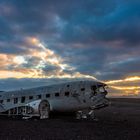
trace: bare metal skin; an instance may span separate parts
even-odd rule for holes
[[[41,120],[42,119],[46,119],[49,118],[50,111],[51,112],[77,112],[77,119],[85,118],[89,117],[94,118],[94,113],[92,112],[96,109],[102,108],[108,105],[108,99],[106,98],[107,92],[105,89],[106,84],[105,84],[101,82],[89,80],[83,80],[85,81],[80,81],[70,82],[53,85],[40,87],[29,89],[23,89],[15,91],[3,92],[0,93],[0,114],[2,115],[17,116],[19,115],[24,117],[24,118],[28,117],[39,116]]]

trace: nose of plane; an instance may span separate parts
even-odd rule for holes
[[[94,109],[98,109],[103,108],[107,106],[109,106],[109,100],[106,98],[100,98],[100,100],[97,100],[95,103],[91,108]]]
[[[108,106],[109,104],[109,99],[105,98],[104,98],[103,102],[105,106]]]

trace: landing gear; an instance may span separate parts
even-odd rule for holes
[[[94,110],[79,110],[81,111],[77,111],[76,115],[76,119],[81,120],[85,119],[92,120],[97,120],[95,117],[95,115]]]
[[[40,102],[39,109],[40,119],[48,119],[49,118],[50,110],[50,106],[48,101],[44,100]]]

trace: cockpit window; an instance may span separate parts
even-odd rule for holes
[[[92,85],[94,86],[91,86],[91,90],[92,90],[94,95],[95,95],[99,92],[100,93],[105,93],[106,91],[104,85],[97,85],[97,88],[96,85]]]
[[[99,92],[105,92],[105,90],[103,86],[100,86],[99,88]]]
[[[101,93],[106,93],[107,95],[106,85],[98,85],[99,91]]]

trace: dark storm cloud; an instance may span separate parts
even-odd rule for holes
[[[130,76],[136,76],[134,75],[140,76],[140,65],[139,67],[140,58],[138,57],[136,58],[129,58],[125,60],[121,60],[117,62],[109,63],[105,63],[105,64],[102,70],[101,71],[99,70],[101,73],[101,75],[98,75],[96,76],[100,78],[98,79],[106,80],[110,79],[111,80],[116,79],[120,79]]]
[[[42,69],[45,75],[49,75],[47,76],[54,74],[52,75],[56,75],[61,69],[60,67],[52,65],[46,64],[46,66]]]
[[[81,0],[83,1],[71,1],[67,0],[55,1],[57,0],[49,1],[43,1],[45,0],[37,1],[30,1],[26,0],[24,1],[20,0],[15,1],[6,1],[9,7],[10,3],[15,9],[14,14],[10,15],[4,15],[7,23],[3,25],[6,26],[6,30],[3,28],[6,32],[10,32],[10,29],[8,21],[12,23],[9,24],[16,24],[20,26],[20,30],[26,35],[38,35],[42,36],[46,35],[46,38],[50,36],[54,38],[56,34],[60,35],[61,39],[56,41],[67,42],[65,43],[72,42],[86,42],[84,43],[90,42],[92,43],[96,41],[106,41],[104,42],[113,41],[122,41],[128,45],[133,44],[137,45],[139,43],[140,27],[139,22],[140,18],[139,5],[140,3],[128,1],[128,2],[123,1],[114,2],[110,0],[104,0],[101,2],[97,0],[93,1],[89,0],[90,1]],[[61,27],[56,24],[64,24],[61,31],[58,29]],[[60,18],[61,22],[55,19],[57,15]],[[8,36],[7,37],[9,40]]]
[[[139,5],[140,3],[134,1],[130,1],[126,2],[122,0],[123,1],[114,2],[110,0],[104,0],[101,2],[97,0],[93,1],[89,0],[90,1],[83,1],[85,0],[79,1],[70,1],[66,0],[58,1],[55,0],[51,1],[29,1],[27,0],[23,1],[20,0],[16,1],[12,1],[8,2],[14,7],[16,12],[12,16],[8,15],[6,16],[11,23],[12,24],[16,24],[20,25],[22,32],[27,35],[47,35],[48,37],[52,35],[52,37],[58,34],[61,36],[61,41],[70,42],[89,42],[93,43],[95,41],[123,41],[127,44],[135,44],[139,43],[140,27],[139,22],[140,18]],[[61,27],[56,25],[55,20],[57,15],[62,21],[61,25],[65,22],[63,29],[61,30],[57,29]]]
[[[113,64],[112,65],[110,69],[112,71],[116,70],[117,71],[121,71],[124,75],[126,72],[127,75],[131,75],[133,73],[139,73],[140,75],[140,67],[139,63],[140,61],[140,57],[136,58],[130,58],[126,60],[123,60],[119,62],[117,62]]]
[[[139,51],[137,51],[134,49],[129,47],[127,50],[125,47],[124,47],[120,49],[120,47],[111,47],[107,45],[100,45],[94,44],[94,46],[92,45],[87,47],[86,45],[84,48],[72,48],[74,47],[68,48],[70,47],[64,49],[63,56],[66,60],[67,63],[71,63],[72,61],[72,66],[76,67],[76,70],[82,73],[92,75],[101,80],[116,79],[120,79],[122,76],[123,78],[131,75],[139,75],[140,68],[139,67]]]
[[[102,69],[103,66],[106,59],[106,56],[105,51],[106,51],[103,47],[97,46],[93,46],[95,47],[90,47],[86,48],[86,47],[82,49],[80,48],[72,52],[74,53],[72,55],[76,57],[71,57],[72,60],[70,60],[74,62],[72,63],[76,65],[74,66],[76,66],[78,71],[80,71],[84,73],[84,72],[92,74],[96,71]]]
[[[0,41],[0,53],[11,54],[23,54],[28,52],[28,46],[29,45],[25,46],[26,43],[21,40],[20,42],[20,38],[17,39],[15,40],[16,39],[10,40],[6,39],[5,41]]]
[[[137,46],[139,44],[140,28],[139,21],[140,23],[140,15],[139,6],[140,4],[135,4],[137,5],[128,2],[127,4],[118,4],[114,5],[114,9],[108,13],[99,16],[95,13],[91,14],[90,12],[90,16],[86,12],[84,13],[76,14],[71,17],[68,24],[67,23],[66,30],[62,33],[64,33],[64,38],[69,42],[73,41],[80,42],[82,39],[82,42],[91,42],[93,43],[97,41],[110,42],[116,41],[120,41],[122,42],[122,46],[125,45],[129,46],[133,45]]]

